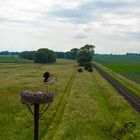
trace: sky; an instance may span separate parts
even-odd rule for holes
[[[82,47],[87,44],[91,44],[95,46],[95,53],[110,53],[117,54],[129,52],[140,52],[140,0],[0,0],[0,51],[8,50],[9,51],[17,51],[36,50],[40,48],[48,48],[55,51],[68,51],[73,48],[78,48]]]

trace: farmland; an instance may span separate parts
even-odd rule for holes
[[[105,66],[109,68],[115,72],[116,72],[122,75],[131,80],[135,81],[136,83],[140,83],[140,56],[121,56],[105,55],[95,55],[94,58],[95,61],[99,62]]]
[[[93,140],[95,139],[100,140],[127,139],[136,140],[140,139],[140,122],[139,115],[127,102],[122,96],[121,97],[115,89],[95,70],[91,73],[84,71],[81,73],[77,73],[77,65],[74,61],[62,60],[58,60],[55,64],[45,65],[46,64],[23,63],[0,63],[0,77],[1,75],[0,83],[2,83],[0,86],[1,91],[0,106],[0,140],[33,140],[33,119],[30,113],[25,106],[20,103],[20,91],[27,89],[45,89],[45,85],[43,83],[43,78],[42,76],[45,71],[49,71],[53,74],[58,78],[58,82],[49,89],[55,91],[56,95],[53,103],[40,121],[40,136],[42,140],[52,139],[55,140],[82,140]]]

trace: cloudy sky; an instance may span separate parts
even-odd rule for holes
[[[13,51],[36,50],[40,48],[48,48],[57,51],[67,51],[74,47],[79,48],[86,44],[93,44],[97,47],[95,48],[96,53],[111,53],[118,54],[116,53],[136,52],[140,52],[140,0],[0,0],[0,51],[6,50]]]

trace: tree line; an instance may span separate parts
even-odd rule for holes
[[[43,48],[39,49],[36,51],[31,51],[15,52],[10,52],[6,51],[0,52],[0,55],[17,55],[21,58],[25,59],[32,60],[36,63],[52,63],[56,62],[56,58],[62,58],[66,59],[77,60],[77,61],[79,65],[80,66],[91,67],[91,62],[94,52],[95,45],[94,47],[94,45],[90,45],[88,44],[84,46],[79,49],[78,48],[74,48],[69,51],[65,52],[55,52],[47,48]]]
[[[1,50],[0,55],[19,55],[21,53],[19,52],[12,52],[6,51],[2,51]]]
[[[33,62],[40,63],[52,63],[56,61],[56,57],[57,58],[67,59],[76,60],[77,54],[79,50],[80,49],[74,48],[67,52],[55,52],[46,48],[42,48],[36,51],[24,51],[19,54],[19,57],[24,59],[33,60],[35,61]]]

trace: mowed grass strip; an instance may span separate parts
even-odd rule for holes
[[[64,112],[65,110],[66,105],[68,101],[70,95],[69,95],[74,81],[76,77],[76,73],[77,73],[76,69],[75,69],[65,89],[64,93],[63,93],[59,103],[57,107],[56,113],[55,111],[54,113],[51,120],[47,130],[47,135],[43,138],[44,140],[48,139],[52,139],[54,134],[55,134],[60,123]]]
[[[106,140],[119,139],[123,139],[140,140],[140,122],[139,115],[127,102],[98,72],[94,70],[92,74],[84,71],[83,73],[78,73],[75,81],[72,87],[69,99],[67,104],[62,118],[60,124],[54,134],[53,140]]]
[[[75,66],[74,68],[75,63],[71,61],[66,61],[68,62],[64,64],[64,62],[60,60],[55,64],[50,65],[38,64],[14,64],[16,63],[10,64],[2,63],[2,69],[0,69],[0,84],[1,82],[0,89],[1,89],[0,96],[1,96],[0,101],[0,140],[32,140],[33,138],[33,118],[25,105],[22,105],[20,101],[20,92],[23,90],[28,90],[26,89],[34,90],[41,89],[45,91],[46,87],[43,82],[43,74],[46,70],[53,74],[58,78],[58,82],[54,85],[49,88],[51,90],[56,92],[56,96],[54,101],[53,103],[40,121],[40,137],[43,137],[46,133],[47,128],[49,123],[50,123],[52,116],[57,109],[57,107],[68,83],[71,76],[75,68]]]

